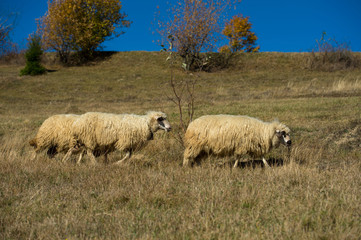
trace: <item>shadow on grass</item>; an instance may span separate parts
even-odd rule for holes
[[[254,168],[252,169],[259,167],[264,168],[265,166],[262,160],[261,159],[253,160],[240,159],[238,163],[237,168]],[[272,167],[277,167],[282,166],[285,164],[285,160],[282,158],[268,158],[270,159],[266,159],[268,164]],[[235,163],[235,159],[232,160],[216,164],[217,167],[228,167],[233,168],[233,167]],[[200,166],[205,162],[198,158],[193,163],[192,161],[191,167]]]
[[[87,66],[96,64],[100,62],[105,61],[109,59],[115,54],[118,52],[114,51],[95,51],[92,56],[89,56],[85,57],[80,55],[74,54],[71,58],[70,62],[69,63],[70,66]]]
[[[51,55],[51,57],[45,58],[43,61],[46,63],[57,63],[65,67],[82,66],[92,66],[109,59],[115,54],[119,52],[113,51],[95,51],[92,55],[88,56],[81,55],[80,53],[71,53],[68,57],[66,62],[61,62],[59,58],[55,55]],[[47,69],[47,72],[55,72],[58,70]]]
[[[255,168],[260,167],[264,168],[265,166],[262,160],[248,160],[250,161],[239,162],[237,167],[240,168]],[[269,158],[268,160],[267,158],[267,163],[272,167],[276,167],[283,166],[285,162],[284,159],[280,158]],[[234,163],[226,163],[231,165],[232,168]]]

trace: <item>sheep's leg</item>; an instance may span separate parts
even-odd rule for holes
[[[94,155],[92,150],[88,149],[87,150],[87,154],[90,158],[91,159],[91,163],[92,165],[96,165],[97,163],[97,162]]]
[[[262,160],[265,166],[266,167],[270,167],[270,165],[269,165],[264,157],[262,157]]]
[[[132,153],[131,150],[129,150],[124,158],[114,163],[118,165],[119,165],[123,163],[125,161],[130,158]]]
[[[63,162],[67,162],[69,159],[73,152],[73,148],[70,148],[63,158],[62,161]]]
[[[188,147],[189,148],[186,148],[184,152],[183,167],[191,167],[191,166],[193,162],[197,157],[200,153],[202,151],[197,151]]]
[[[239,159],[237,159],[233,167],[234,168],[238,167]]]
[[[183,162],[183,167],[191,167],[192,163],[193,163],[193,159],[186,157],[184,157]]]
[[[78,153],[79,151],[79,147],[80,146],[76,145],[72,147],[71,147],[63,158],[62,161],[63,162],[64,162],[68,161],[73,153]],[[82,155],[81,156],[82,158]]]
[[[77,161],[77,165],[80,165],[81,163],[82,158],[85,150],[84,150],[82,151],[81,151],[80,155]]]
[[[35,151],[34,151],[31,157],[31,161],[34,161],[35,160],[37,156],[37,152]]]

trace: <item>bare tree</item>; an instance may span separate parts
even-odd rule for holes
[[[171,95],[167,94],[167,98],[171,101],[177,106],[179,115],[180,127],[178,133],[175,129],[177,141],[183,145],[183,136],[186,131],[189,124],[193,119],[194,114],[195,102],[195,92],[196,78],[190,76],[187,78],[181,80],[177,80],[174,75],[173,68],[175,64],[175,57],[173,49],[174,38],[171,36],[168,37],[169,48],[163,50],[167,50],[169,53],[167,60],[169,62],[170,72],[170,78],[169,83]]]
[[[170,35],[174,38],[173,47],[174,51],[183,59],[184,66],[186,70],[197,70],[205,63],[201,56],[201,52],[210,52],[215,46],[219,38],[223,23],[223,17],[226,9],[236,4],[240,0],[178,0],[169,10],[169,16],[158,21],[158,33],[161,35],[163,43],[167,44],[168,35]]]
[[[7,55],[15,51],[16,51],[16,44],[12,42],[10,38],[10,34],[14,27],[16,16],[15,14],[10,14],[6,16],[0,16],[0,57],[6,56]]]
[[[193,119],[195,111],[195,89],[198,75],[188,71],[202,71],[208,59],[206,55],[201,55],[202,52],[210,52],[216,45],[218,40],[221,36],[221,32],[225,10],[240,1],[238,0],[178,0],[169,10],[170,16],[158,21],[158,32],[162,38],[162,45],[163,49],[169,52],[168,60],[170,64],[170,78],[169,83],[171,94],[167,96],[169,100],[176,104],[179,114],[180,128],[178,132],[174,131],[177,134],[176,139],[183,145],[183,136],[186,131],[189,124]],[[189,76],[183,79],[176,79],[173,70],[176,56],[182,57],[183,63],[183,68]]]

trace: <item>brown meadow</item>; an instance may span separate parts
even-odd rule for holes
[[[179,116],[177,107],[165,97],[171,93],[168,83],[170,70],[164,53],[146,52],[115,53],[102,61],[83,66],[64,68],[49,60],[44,64],[52,71],[37,77],[18,77],[22,66],[1,64],[0,70],[0,239],[358,239],[361,235],[361,94],[360,69],[329,72],[311,71],[304,68],[307,53],[260,53],[239,55],[228,69],[211,73],[186,74],[179,69],[174,69],[176,79],[193,78],[197,80],[196,89],[195,118],[206,114],[234,114],[247,115],[270,121],[276,118],[291,128],[293,145],[290,154],[283,146],[266,156],[273,167],[266,169],[257,161],[250,163],[245,159],[238,169],[231,169],[232,159],[218,159],[211,157],[193,168],[181,168],[183,148],[176,139],[176,132],[179,127]],[[43,153],[34,161],[30,161],[32,150],[28,143],[44,120],[53,114],[95,111],[144,114],[148,109],[165,111],[175,131],[168,133],[156,133],[153,141],[122,166],[99,163],[96,167],[86,163],[78,166],[72,162],[60,163],[61,155],[49,160]],[[121,158],[118,152],[110,154],[111,161]]]

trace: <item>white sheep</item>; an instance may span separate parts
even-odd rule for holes
[[[80,117],[79,115],[69,114],[60,114],[58,115],[54,115],[45,120],[40,127],[35,137],[29,141],[29,144],[34,147],[35,151],[32,159],[35,159],[37,154],[42,151],[47,150],[47,154],[51,159],[58,153],[65,153],[69,151],[69,149],[73,149],[73,152],[79,152],[79,145],[74,144],[72,130],[72,125],[76,119]]]
[[[98,152],[106,158],[108,153],[118,150],[127,153],[125,157],[117,162],[118,164],[130,158],[132,153],[145,145],[149,140],[153,139],[153,134],[160,129],[167,131],[171,131],[171,127],[168,121],[165,113],[152,111],[147,113],[146,115],[124,114],[115,114],[107,113],[91,112],[81,115],[73,124],[73,134],[74,138],[73,143],[77,142],[85,147],[87,155],[89,155],[93,164],[96,164],[94,152]],[[72,149],[70,149],[62,161],[66,161],[71,154]]]
[[[291,130],[286,126],[278,121],[268,122],[264,122],[255,118],[246,116],[222,115],[207,115],[199,118],[190,123],[187,129],[184,140],[185,146],[183,166],[189,166],[195,160],[205,154],[211,154],[219,156],[233,156],[237,157],[234,167],[238,165],[240,156],[247,154],[254,158],[261,157],[265,166],[269,166],[264,157],[272,148],[278,147],[281,143],[290,147],[291,143],[289,134]]]

